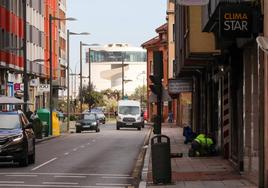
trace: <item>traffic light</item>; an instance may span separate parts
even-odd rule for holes
[[[162,87],[161,78],[153,75],[150,75],[149,77],[152,83],[149,87],[152,92],[157,95],[161,95],[162,93]]]

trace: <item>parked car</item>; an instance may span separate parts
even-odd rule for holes
[[[99,121],[96,114],[94,113],[89,113],[85,112],[87,113],[83,113],[80,119],[78,121],[77,120],[75,125],[76,127],[76,133],[81,133],[82,131],[89,130],[95,130],[96,132],[100,132],[99,125]]]
[[[5,112],[0,112],[0,161],[2,162],[11,161],[18,162],[20,166],[26,166],[30,163],[35,163],[35,138],[32,123],[30,123],[22,111],[18,110],[19,111]]]
[[[98,119],[100,123],[105,124],[106,123],[106,119],[105,115],[102,110],[98,109],[94,109],[96,108],[92,109],[91,108],[90,113],[95,113],[96,114]]]

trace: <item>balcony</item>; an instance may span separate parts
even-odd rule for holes
[[[66,4],[65,0],[60,0],[59,3],[59,9],[60,9],[64,12],[66,13]]]

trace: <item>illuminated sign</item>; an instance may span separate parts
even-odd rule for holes
[[[221,7],[220,12],[220,36],[223,37],[251,37],[252,33],[252,10],[248,5],[244,5],[240,4],[238,5],[226,5]]]
[[[209,2],[209,0],[177,0],[177,2],[179,5],[188,6],[194,6],[199,5],[199,6],[203,5],[207,5]]]

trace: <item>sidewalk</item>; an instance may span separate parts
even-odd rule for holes
[[[142,173],[142,181],[139,187],[141,188],[145,187],[150,188],[243,188],[257,188],[257,186],[251,183],[245,179],[237,172],[233,169],[229,161],[221,158],[220,156],[214,157],[188,157],[188,151],[190,144],[186,145],[183,143],[184,139],[182,135],[183,129],[170,124],[163,124],[162,127],[162,134],[168,136],[170,139],[171,149],[171,153],[176,153],[183,152],[183,158],[171,158],[172,176],[172,183],[169,185],[153,185],[152,176],[151,151],[151,146],[149,145],[146,153],[144,165]],[[151,137],[154,135],[152,133]]]

